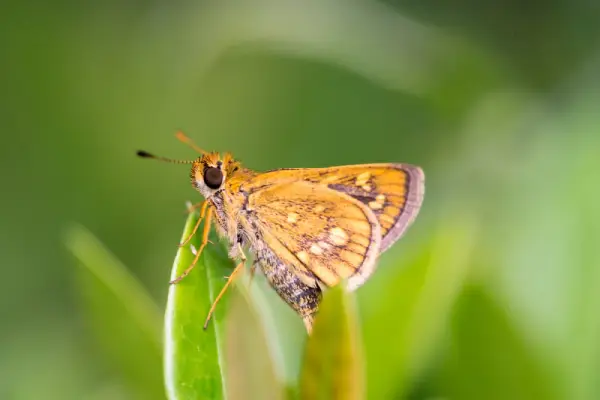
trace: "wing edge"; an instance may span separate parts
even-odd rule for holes
[[[408,181],[406,191],[407,195],[404,207],[403,207],[397,220],[381,240],[380,253],[382,253],[389,249],[395,242],[401,238],[406,231],[413,223],[420,211],[424,197],[425,191],[425,183],[424,185],[425,176],[423,170],[417,166],[406,164],[391,164],[395,167],[407,173]]]

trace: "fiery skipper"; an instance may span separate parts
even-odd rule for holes
[[[206,319],[205,328],[220,298],[246,262],[245,247],[255,256],[250,275],[259,267],[279,296],[301,316],[309,334],[322,296],[322,289],[333,286],[345,280],[349,290],[354,290],[364,283],[374,271],[378,256],[399,239],[418,214],[424,195],[424,173],[419,167],[405,164],[370,164],[317,168],[281,169],[260,173],[245,168],[228,153],[221,154],[202,150],[179,131],[176,137],[203,155],[192,161],[174,160],[139,151],[137,156],[175,163],[192,164],[190,176],[192,186],[201,193],[205,200],[191,207],[200,209],[200,217],[191,234],[180,246],[186,245],[204,220],[202,242],[191,265],[171,284],[179,282],[192,271],[208,241],[208,234],[214,217],[218,233],[227,238],[231,246],[228,256],[239,262],[213,304]]]

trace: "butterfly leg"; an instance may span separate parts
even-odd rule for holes
[[[216,308],[217,304],[228,288],[233,281],[237,274],[242,270],[244,265],[246,261],[246,257],[240,248],[240,255],[241,261],[235,268],[229,277],[227,281],[214,301],[209,311],[204,324],[204,329],[206,329],[208,325],[210,319]]]
[[[187,201],[186,204],[186,209],[185,214],[189,214],[193,212],[197,209],[203,207],[203,206],[206,201],[205,200],[200,202],[192,204],[192,202],[191,201]]]
[[[180,242],[179,247],[182,247],[186,245],[196,233],[202,220],[204,219],[209,204],[206,200],[204,201],[188,207],[188,212],[193,212],[194,209],[198,207],[198,204],[200,204],[201,209],[199,218],[197,222],[189,236],[181,243]]]
[[[181,275],[174,279],[169,283],[174,284],[179,282],[189,274],[195,266],[204,248],[209,241],[208,238],[211,226],[212,210],[211,208],[208,208],[206,212],[206,220],[204,226],[202,238],[202,242],[199,248],[196,252],[195,258],[192,263]]]
[[[200,148],[186,135],[181,131],[176,132],[176,138],[189,146],[193,149],[202,154],[206,154],[206,151]]]

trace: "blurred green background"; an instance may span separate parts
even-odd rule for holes
[[[170,269],[184,221],[184,201],[201,199],[190,187],[187,167],[155,163],[134,157],[136,149],[187,160],[197,155],[172,137],[181,128],[207,150],[231,151],[248,167],[259,170],[373,162],[410,162],[424,167],[427,191],[422,212],[403,240],[382,257],[381,273],[358,295],[363,311],[369,313],[369,296],[393,274],[393,266],[443,232],[460,262],[436,274],[437,284],[424,301],[442,304],[435,337],[425,346],[417,340],[409,351],[424,352],[407,385],[384,398],[513,398],[600,399],[600,205],[600,6],[590,1],[511,2],[507,1],[348,1],[160,2],[156,1],[54,2],[7,0],[0,11],[0,180],[0,262],[3,284],[0,293],[0,399],[134,399],[128,383],[94,337],[75,273],[75,261],[65,245],[65,232],[73,222],[87,227],[136,275],[160,307],[164,306]],[[385,363],[385,353],[369,352],[369,337],[386,326],[371,326],[365,334],[369,365]],[[392,308],[410,287],[384,300]],[[446,281],[454,288],[445,294]]]

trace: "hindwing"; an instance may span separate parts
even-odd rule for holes
[[[359,286],[373,272],[381,243],[381,228],[373,212],[358,200],[325,186],[302,181],[264,187],[249,194],[246,206],[247,217],[255,226],[261,237],[262,241],[306,283],[313,286],[321,282],[327,286],[333,286],[344,279],[348,279],[348,286],[351,290]]]

